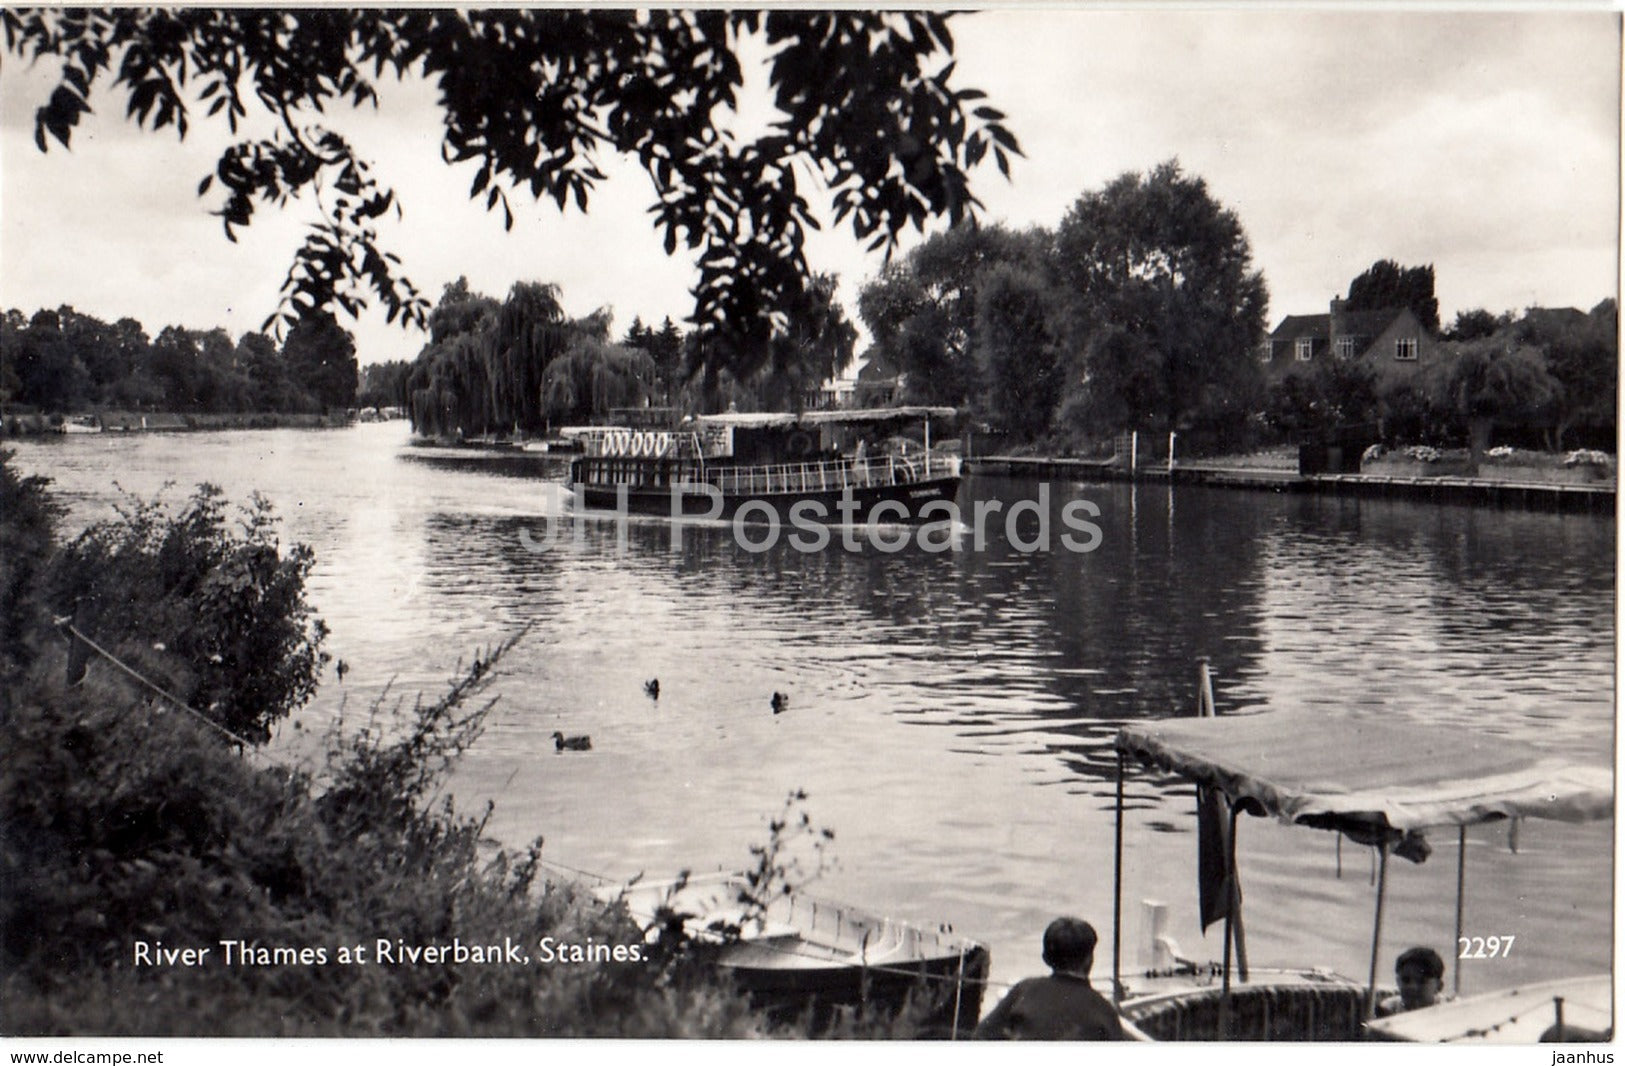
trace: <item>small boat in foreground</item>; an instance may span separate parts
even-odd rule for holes
[[[1585,822],[1612,818],[1614,804],[1612,771],[1512,749],[1498,739],[1386,720],[1339,719],[1297,712],[1270,712],[1241,716],[1185,718],[1124,726],[1117,735],[1117,847],[1112,966],[1120,1014],[1144,1038],[1163,1040],[1233,1040],[1488,1039],[1493,1036],[1514,1042],[1549,1039],[1562,1011],[1558,993],[1543,985],[1459,1000],[1374,1022],[1389,855],[1424,856],[1423,832],[1455,829],[1459,836],[1455,940],[1461,941],[1467,826],[1510,818]],[[1245,956],[1237,950],[1241,908],[1235,861],[1236,830],[1242,813],[1343,834],[1377,850],[1378,868],[1370,970],[1364,982],[1313,968],[1291,973],[1248,973]],[[1224,963],[1194,969],[1186,963],[1139,975],[1121,973],[1123,777],[1131,760],[1158,772],[1174,774],[1194,784],[1222,813],[1210,819],[1222,846],[1207,852],[1228,895],[1216,895],[1225,923]],[[1581,979],[1586,990],[1568,1023],[1588,1033],[1612,1033],[1611,993],[1605,977]],[[1507,1023],[1522,1012],[1540,1021],[1523,1027]]]
[[[666,427],[598,426],[565,428],[560,434],[582,444],[583,455],[571,463],[570,482],[585,508],[615,509],[623,492],[629,513],[759,522],[846,524],[926,522],[951,518],[960,480],[959,456],[932,452],[932,422],[952,418],[956,412],[950,407],[898,407],[792,413],[733,413],[698,416]],[[869,439],[917,425],[923,429],[923,440],[911,450],[906,438],[892,437],[897,447],[869,447]]]
[[[601,899],[620,900],[652,940],[673,920],[680,920],[687,935],[720,944],[718,963],[758,1007],[779,1018],[793,1018],[810,1011],[814,1026],[826,1025],[840,1008],[895,1014],[912,1001],[924,1036],[968,1035],[979,1018],[990,955],[985,945],[954,934],[947,925],[935,930],[868,913],[850,906],[795,893],[776,895],[760,914],[740,902],[749,895],[745,877],[727,873],[599,889]],[[723,929],[737,930],[737,936],[718,933]]]

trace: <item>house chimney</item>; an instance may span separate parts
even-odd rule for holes
[[[1328,349],[1335,352],[1337,339],[1343,332],[1343,317],[1345,312],[1346,304],[1342,298],[1334,296],[1330,302]]]

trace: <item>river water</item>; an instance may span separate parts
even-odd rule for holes
[[[1097,978],[1109,968],[1116,729],[1125,721],[1193,713],[1198,655],[1210,657],[1221,714],[1299,707],[1317,714],[1432,723],[1580,762],[1613,762],[1616,533],[1614,519],[1190,487],[968,479],[959,500],[1047,500],[1051,551],[1017,551],[999,513],[988,520],[983,551],[967,532],[946,551],[832,544],[821,552],[741,546],[727,527],[671,524],[568,518],[560,464],[412,447],[400,422],[338,430],[82,436],[14,444],[22,469],[52,477],[71,529],[110,513],[120,490],[179,497],[205,479],[239,500],[257,489],[275,503],[289,537],[317,550],[310,595],[332,631],[328,649],[351,667],[342,684],[333,678],[277,744],[286,759],[341,711],[356,721],[380,693],[435,692],[471,651],[531,627],[502,665],[487,731],[450,783],[461,808],[496,802],[490,831],[514,847],[544,836],[546,859],[620,879],[744,864],[794,789],[813,825],[834,830],[814,892],[891,915],[942,924],[989,943],[998,984],[1040,971],[1038,935],[1053,915],[1075,912],[1102,930]],[[1465,934],[1517,938],[1509,958],[1462,962],[1463,992],[1612,967],[1613,826],[1528,823],[1512,851],[1505,825],[1470,830]],[[1321,965],[1363,978],[1368,965],[1374,896],[1371,852],[1316,831],[1245,819],[1239,849],[1252,965]],[[1175,781],[1135,773],[1127,784],[1125,964],[1136,962],[1142,898],[1170,903],[1170,929],[1188,956],[1219,958],[1222,928],[1196,931],[1193,796]],[[1381,967],[1412,942],[1435,945],[1454,972],[1455,833],[1436,834],[1429,862],[1392,864]],[[1063,506],[1080,499],[1097,507],[1098,547],[1079,553],[1061,544]],[[591,753],[555,753],[553,731],[591,734]],[[1036,505],[1012,530],[1029,547],[1041,534]],[[769,709],[774,691],[790,697],[786,714]],[[550,550],[536,550],[550,528],[563,534]],[[810,848],[796,847],[804,869],[819,865]]]

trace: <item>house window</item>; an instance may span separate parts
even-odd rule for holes
[[[1313,347],[1313,342],[1312,338],[1301,338],[1296,340],[1295,345],[1295,354],[1297,361],[1301,361],[1306,362],[1311,360]]]
[[[1345,359],[1353,358],[1356,353],[1355,338],[1346,336],[1337,338],[1335,345],[1335,353],[1338,358]]]
[[[1413,338],[1400,338],[1395,340],[1395,359],[1402,361],[1415,361],[1418,357],[1417,340]]]

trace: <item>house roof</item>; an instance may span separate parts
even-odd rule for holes
[[[1374,337],[1382,333],[1407,309],[1402,307],[1339,312],[1339,336]],[[1273,341],[1291,341],[1304,337],[1319,339],[1330,339],[1332,332],[1332,316],[1328,314],[1288,315],[1270,336]]]
[[[1406,309],[1402,308],[1385,308],[1364,311],[1344,312],[1340,317],[1340,336],[1375,337],[1388,328]]]
[[[866,356],[866,360],[856,373],[856,381],[863,383],[886,382],[894,380],[898,375],[898,371],[882,356],[870,349]]]
[[[1547,326],[1573,326],[1583,323],[1588,317],[1585,312],[1575,308],[1550,308],[1532,307],[1525,310],[1524,321],[1528,323]]]
[[[1330,317],[1327,313],[1317,315],[1288,315],[1270,336],[1273,341],[1289,341],[1304,337],[1325,338],[1330,332]]]

